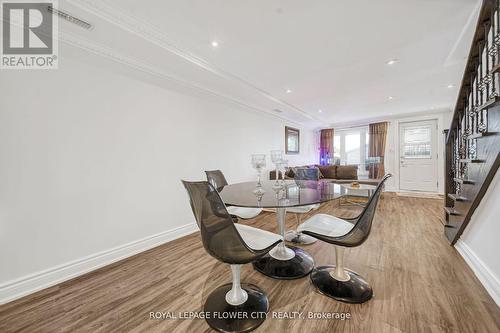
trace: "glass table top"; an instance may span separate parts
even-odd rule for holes
[[[326,202],[340,197],[346,194],[344,189],[338,184],[328,182],[314,181],[304,181],[286,180],[282,182],[282,187],[278,189],[274,188],[275,180],[267,180],[261,182],[262,188],[265,192],[261,195],[257,195],[253,192],[257,185],[257,182],[246,182],[227,185],[220,191],[220,195],[225,204],[244,207],[265,208],[279,208],[303,206]]]

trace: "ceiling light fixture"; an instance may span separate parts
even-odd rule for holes
[[[317,111],[320,113],[324,112],[320,109]]]
[[[215,40],[211,42],[212,47],[214,47],[214,48],[219,46],[219,45],[218,41]]]
[[[455,85],[453,84],[448,84],[447,88],[449,88],[450,89],[455,87]]]
[[[392,100],[395,98],[392,96],[388,96],[388,100]]]
[[[290,89],[286,89],[286,93],[288,94],[292,93],[292,90]]]
[[[386,64],[388,65],[392,65],[398,62],[400,60],[396,59],[391,59],[387,61]]]

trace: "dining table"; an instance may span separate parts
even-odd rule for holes
[[[327,181],[295,180],[266,180],[259,182],[243,182],[226,185],[220,191],[220,195],[224,203],[228,206],[271,209],[275,209],[279,233],[284,239],[266,255],[253,263],[254,268],[267,276],[278,279],[297,279],[308,275],[314,267],[314,258],[305,250],[298,247],[286,245],[284,240],[285,232],[285,225],[287,208],[314,205],[341,198],[346,192],[340,185]]]

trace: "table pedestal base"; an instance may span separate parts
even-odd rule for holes
[[[253,263],[254,268],[265,275],[277,279],[298,279],[306,276],[311,272],[314,267],[314,259],[305,251],[296,247],[286,247],[293,251],[295,255],[290,260],[282,260],[276,259],[269,255],[267,255],[258,260]]]
[[[286,247],[284,242],[282,242],[276,246],[271,250],[269,251],[269,255],[273,258],[282,261],[286,261],[291,259],[295,256],[295,252],[290,248]]]
[[[269,302],[265,293],[254,285],[242,283],[241,286],[246,292],[249,298],[243,304],[237,305],[231,305],[225,301],[225,296],[232,286],[230,283],[219,287],[209,295],[205,303],[203,310],[207,315],[206,320],[209,326],[220,332],[249,332],[254,330],[264,322],[267,316],[269,309]]]

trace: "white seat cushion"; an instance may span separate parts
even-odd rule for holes
[[[331,237],[336,237],[344,235],[348,233],[355,225],[340,218],[326,214],[316,214],[302,223],[297,230],[298,232],[309,231],[319,234]]]
[[[262,212],[262,208],[252,208],[233,206],[229,206],[227,207],[226,207],[228,212],[230,215],[234,215],[243,219],[249,219],[253,218],[257,216]]]
[[[313,204],[315,205],[311,205],[294,207],[287,208],[287,212],[294,213],[304,213],[304,214],[309,212],[312,210],[318,209],[320,206],[320,204]]]
[[[284,240],[280,235],[260,229],[245,225],[237,223],[234,225],[242,238],[248,246],[252,249],[257,250],[261,250],[268,247],[279,240]]]

